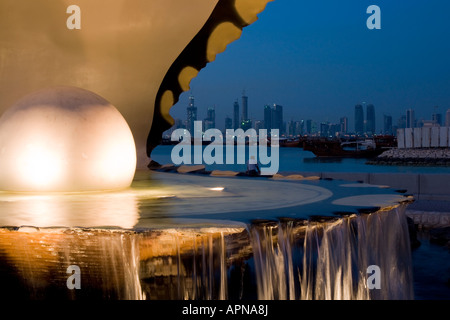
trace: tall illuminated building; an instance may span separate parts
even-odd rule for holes
[[[344,117],[340,118],[340,132],[343,133],[347,133],[348,131],[348,119],[347,117]]]
[[[197,108],[195,105],[195,100],[193,96],[191,95],[189,98],[189,103],[187,109],[187,120],[186,129],[189,130],[190,134],[193,135],[194,133],[194,122],[197,121]]]
[[[248,117],[248,98],[245,94],[245,92],[243,92],[242,99],[242,117],[241,119],[243,122],[249,120]]]
[[[239,105],[238,101],[235,101],[233,107],[233,129],[237,130],[240,126],[239,113]]]
[[[280,105],[274,104],[272,110],[271,125],[273,129],[279,129],[279,131],[280,135],[284,133],[285,131],[283,119],[283,107]]]
[[[215,120],[215,107],[208,107],[207,112],[207,116],[204,121],[205,131],[209,129],[215,128],[216,125]]]
[[[393,134],[393,130],[392,117],[391,115],[386,115],[386,113],[383,117],[383,132],[386,134]]]
[[[406,112],[406,128],[414,128],[415,126],[415,117],[414,110],[412,109],[408,109]]]
[[[354,116],[355,122],[355,133],[358,134],[363,134],[364,132],[364,115],[363,106],[359,104],[355,106],[355,112]]]
[[[272,109],[270,105],[265,105],[264,108],[264,128],[268,130],[270,130],[272,127]]]
[[[376,131],[374,130],[376,129],[375,122],[375,109],[373,104],[368,104],[366,108],[366,128],[365,132],[369,134],[375,134]]]
[[[231,118],[227,116],[225,119],[225,130],[229,129],[233,129],[233,125],[232,118]]]

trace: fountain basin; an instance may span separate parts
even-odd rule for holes
[[[46,199],[43,208],[52,208],[49,204],[61,202],[52,209],[72,207],[72,214],[54,214],[59,220],[45,217],[49,210],[41,211],[39,226],[35,213],[26,215],[37,199],[23,198],[13,199],[18,194],[0,193],[0,264],[8,297],[66,299],[245,299],[413,299],[409,238],[404,211],[411,198],[382,187],[360,188],[356,185],[339,181],[284,181],[256,178],[228,178],[199,175],[138,171],[130,188],[121,192],[68,194]],[[383,290],[372,291],[367,288],[367,267],[376,264],[382,269]],[[78,291],[66,288],[67,268],[72,265],[80,266],[82,286]],[[351,196],[366,199],[370,194],[372,203],[354,205],[346,200]],[[128,207],[104,206],[111,199],[117,199],[117,203],[128,203]],[[91,212],[94,208],[105,211],[98,221]],[[21,207],[11,215],[15,206]],[[22,204],[29,203],[28,211]]]

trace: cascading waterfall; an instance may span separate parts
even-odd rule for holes
[[[193,300],[197,299],[206,300],[224,300],[228,298],[227,283],[227,257],[225,236],[222,232],[202,234],[192,231],[178,230],[173,230],[165,232],[163,237],[159,236],[155,239],[151,232],[145,235],[141,244],[141,279],[147,298],[154,300],[162,299]],[[152,248],[152,252],[146,256],[145,252],[146,248]]]
[[[292,223],[278,223],[278,243],[274,242],[274,226],[264,226],[252,231],[252,241],[259,299],[347,300],[354,299],[364,300],[371,299],[413,299],[412,265],[409,238],[404,205],[371,214],[354,215],[323,222],[308,221],[299,231],[304,235],[298,240],[294,240]],[[379,268],[380,289],[370,287],[369,282],[372,271],[372,265]],[[294,268],[299,276],[294,278]],[[292,259],[300,254],[301,258]],[[304,246],[299,246],[298,242],[302,242]]]
[[[405,213],[406,204],[401,204],[392,208],[368,214],[356,214],[340,217],[313,218],[307,221],[282,219],[278,222],[254,222],[247,228],[226,229],[222,228],[202,229],[168,229],[139,231],[82,229],[44,230],[11,230],[7,228],[0,229],[0,280],[8,296],[36,299],[44,298],[137,300],[142,299],[184,299],[207,300],[242,299],[286,300],[341,299],[413,299],[412,265],[408,229]],[[66,270],[69,265],[79,265],[81,272],[81,290],[70,290],[65,286],[68,275]],[[371,288],[370,279],[374,265],[377,269],[380,288]]]
[[[138,300],[145,299],[139,276],[139,241],[140,235],[135,233],[122,230],[66,229],[51,229],[23,228],[13,231],[3,228],[0,232],[0,272],[2,282],[8,290],[2,292],[6,298],[45,299],[93,299]],[[77,289],[69,289],[66,282],[71,275],[67,270],[69,266],[76,266],[80,269],[79,278],[81,287]]]

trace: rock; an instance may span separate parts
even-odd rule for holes
[[[398,165],[421,166],[450,166],[450,148],[420,148],[398,149],[393,148],[384,152],[376,158],[367,162],[367,164],[376,165]]]
[[[307,177],[303,178],[306,180],[320,180],[320,177],[318,176],[309,176]]]
[[[203,165],[182,165],[176,170],[180,173],[190,173],[197,172],[195,173],[204,172],[205,170],[205,166]]]
[[[235,176],[239,174],[239,172],[231,171],[214,170],[213,170],[210,175],[213,176]]]
[[[285,177],[286,179],[291,180],[303,180],[306,178],[302,175],[296,174],[291,174],[293,175],[289,175]]]

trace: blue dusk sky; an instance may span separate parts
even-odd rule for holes
[[[249,117],[255,120],[263,120],[263,105],[276,103],[283,106],[285,121],[307,119],[337,123],[342,116],[348,116],[350,129],[354,130],[354,105],[364,102],[374,104],[377,118],[377,131],[381,130],[383,114],[391,114],[395,126],[398,118],[410,108],[415,109],[416,118],[430,119],[435,110],[443,115],[450,106],[450,2],[442,0],[414,0],[408,1],[388,0],[306,0],[275,0],[267,5],[266,10],[259,15],[259,20],[243,30],[242,37],[228,46],[226,51],[218,55],[215,61],[207,65],[191,83],[191,91],[182,94],[178,103],[172,108],[171,115],[175,118],[186,119],[186,108],[190,93],[194,94],[199,120],[205,119],[207,107],[216,106],[216,128],[223,129],[225,116],[232,116],[233,103],[237,98],[240,104],[243,89],[249,98]],[[369,30],[365,24],[370,15],[365,12],[370,5],[378,5],[381,10],[381,30]]]

